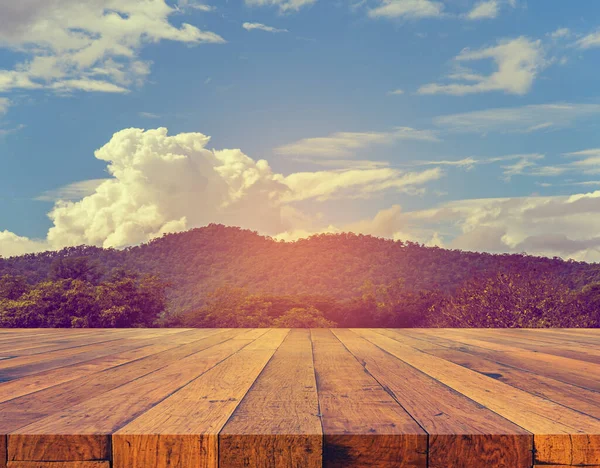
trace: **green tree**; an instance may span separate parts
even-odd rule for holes
[[[431,325],[446,327],[564,327],[584,327],[591,326],[593,322],[575,293],[564,285],[555,277],[527,272],[529,273],[502,273],[489,278],[469,281],[454,295],[432,307]]]
[[[16,300],[29,290],[30,286],[27,282],[26,277],[21,275],[16,276],[5,274],[0,279],[0,299]]]
[[[95,283],[100,279],[101,275],[98,262],[94,261],[87,257],[83,256],[77,257],[58,257],[51,263],[48,278],[52,280],[71,279],[87,281]]]
[[[283,328],[327,328],[336,326],[335,322],[326,319],[320,311],[313,307],[309,307],[305,308],[294,308],[289,310],[272,322],[272,327]]]
[[[199,327],[264,327],[269,326],[271,321],[268,314],[270,303],[266,302],[259,296],[250,294],[246,289],[223,286],[209,294],[205,306],[185,316],[182,321],[186,326]]]

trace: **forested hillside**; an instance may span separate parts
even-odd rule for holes
[[[497,255],[431,248],[412,243],[352,234],[325,234],[294,242],[281,242],[239,228],[211,225],[181,233],[169,234],[143,245],[121,250],[79,247],[0,260],[0,325],[19,326],[20,317],[28,316],[26,326],[147,326],[151,325],[228,326],[595,326],[598,322],[597,306],[600,302],[600,265],[521,255]],[[95,320],[84,321],[85,309],[107,288],[115,291],[114,302],[95,307]],[[68,296],[71,305],[59,322],[43,321],[49,309],[65,302]],[[151,314],[122,310],[127,304],[128,294],[131,299],[142,295]],[[89,268],[85,277],[72,272]],[[152,298],[149,294],[148,284],[157,292]],[[120,320],[114,320],[115,310],[121,310]],[[128,291],[121,283],[128,278]],[[88,302],[77,299],[84,294]],[[128,323],[127,316],[137,317]]]

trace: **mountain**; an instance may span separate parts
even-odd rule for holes
[[[342,303],[365,296],[365,288],[398,284],[403,293],[428,294],[450,297],[466,285],[491,279],[508,273],[530,278],[550,278],[570,290],[577,291],[589,284],[600,282],[600,265],[520,254],[503,254],[499,255],[451,250],[349,233],[317,235],[294,242],[278,241],[241,228],[212,224],[206,227],[163,236],[145,244],[120,250],[85,246],[68,248],[58,251],[0,259],[0,275],[23,275],[31,285],[47,278],[54,261],[64,258],[84,257],[96,263],[104,273],[120,268],[142,274],[158,275],[161,280],[168,283],[168,311],[170,316],[185,314],[205,306],[211,292],[223,287],[242,288],[250,294],[260,294],[278,297],[304,296],[311,297],[310,306],[314,306],[316,299]]]

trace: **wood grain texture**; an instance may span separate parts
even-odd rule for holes
[[[427,434],[414,420],[362,366],[331,331],[323,329],[312,330],[313,351],[324,437],[324,466],[333,467],[393,467],[426,466],[427,456]]]
[[[600,373],[600,364],[582,361],[575,359],[545,353],[541,351],[536,352],[489,341],[474,338],[460,330],[454,330],[442,331],[432,330],[428,332],[438,337],[440,333],[445,337],[460,343],[462,347],[483,357],[487,357],[502,363],[548,376],[564,382],[584,387],[596,391],[600,391],[600,381],[597,377]]]
[[[158,352],[124,364],[113,367],[98,373],[83,377],[0,403],[0,428],[4,428],[4,433],[12,432],[22,427],[61,411],[82,403],[94,397],[98,397],[107,392],[134,380],[151,374],[186,357],[225,341],[242,332],[231,330],[213,334],[199,330],[193,335],[188,335],[175,339],[170,339],[175,346],[167,346],[166,350]],[[13,381],[7,384],[11,393],[15,390]],[[6,394],[1,386],[0,395]],[[22,379],[28,381],[29,377]],[[126,357],[129,353],[123,353]]]
[[[0,387],[0,403],[10,400],[51,387],[55,387],[60,384],[78,379],[82,377],[113,368],[154,355],[158,355],[163,352],[190,343],[194,342],[218,333],[218,331],[204,331],[194,330],[182,332],[174,336],[170,334],[166,343],[163,336],[139,341],[140,345],[124,351],[115,353],[89,361],[39,373],[3,383]],[[39,395],[35,398],[39,400],[41,396],[43,401],[47,403],[44,396]],[[95,376],[95,379],[103,379],[106,375]]]
[[[175,393],[115,433],[113,439],[113,455],[115,465],[134,468],[151,466],[157,468],[194,466],[199,467],[218,467],[218,434],[249,389],[283,341],[289,330],[278,329],[270,331],[239,348],[236,353],[196,379],[180,391]]]
[[[8,468],[110,468],[110,461],[95,461],[73,462],[50,462],[28,461],[16,461],[8,463]]]
[[[428,466],[438,468],[464,465],[473,468],[486,468],[491,466],[510,468],[529,468],[532,464],[532,454],[533,438],[532,434],[425,374],[388,354],[373,344],[350,331],[340,329],[332,331],[361,363],[365,369],[379,381],[425,430],[429,435],[429,447]]]
[[[140,415],[237,351],[252,342],[257,334],[265,334],[258,329],[245,339],[231,339],[190,355],[146,375],[93,398],[84,401],[12,432],[8,438],[8,446],[9,460],[62,461],[84,461],[99,457],[82,458],[78,452],[79,436],[86,436],[86,445],[93,445],[84,454],[101,451],[109,442],[111,434],[132,419]],[[40,452],[41,448],[49,445],[53,446],[51,454]],[[44,446],[37,441],[41,439],[44,441]]]
[[[5,435],[0,435],[0,468],[6,468],[7,463],[8,459],[7,442],[7,436]]]
[[[309,330],[292,330],[278,349],[237,408],[219,435],[219,454],[220,464],[229,467],[249,467],[274,468],[282,466],[295,467],[317,468],[322,466],[323,440],[312,352],[312,344]]]
[[[540,397],[548,399],[596,418],[600,420],[600,393],[580,387],[562,382],[555,379],[499,363],[495,361],[456,348],[454,342],[418,332],[408,331],[394,331],[402,336],[403,342],[427,353],[457,364]],[[427,343],[437,343],[441,347],[433,349],[426,344],[422,346],[422,339]]]
[[[0,468],[38,468],[241,467],[397,467],[476,468],[491,467],[600,468],[600,330],[582,329],[448,329],[317,329],[313,330],[221,329],[168,329],[90,330],[0,329]]]
[[[425,353],[387,336],[390,332],[361,329],[356,332],[391,354],[504,417],[534,434],[535,455],[534,462],[542,464],[600,464],[600,421],[596,419],[570,409],[546,399],[541,398],[450,362]]]

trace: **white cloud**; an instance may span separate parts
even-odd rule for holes
[[[593,33],[587,35],[577,41],[577,44],[580,48],[585,49],[600,47],[600,30]]]
[[[144,118],[155,119],[160,118],[160,115],[154,113],[148,112],[139,112],[138,114],[139,116]]]
[[[373,234],[404,240],[415,240],[427,244],[472,251],[518,253],[523,252],[550,257],[557,256],[585,261],[600,261],[600,191],[590,193],[565,196],[506,198],[461,200],[444,203],[427,210],[403,212],[399,208],[382,210],[369,224],[369,220],[355,224],[354,228]]]
[[[544,159],[544,155],[540,154],[525,154],[517,157],[517,161],[512,164],[508,165],[502,166],[502,169],[504,169],[503,175],[503,179],[508,182],[510,181],[513,176],[517,175],[521,175],[525,174],[527,170],[533,167],[537,166],[536,160]]]
[[[533,41],[525,37],[521,37],[511,40],[502,40],[497,45],[477,50],[464,49],[455,59],[458,64],[489,59],[494,60],[497,70],[488,75],[483,75],[462,66],[448,78],[456,82],[446,84],[433,83],[424,85],[418,89],[418,94],[447,94],[460,96],[468,94],[496,91],[502,91],[509,94],[523,95],[529,91],[540,70],[546,66],[545,54],[540,40]]]
[[[0,97],[0,116],[1,116],[7,113],[9,106],[10,108],[11,103],[9,99],[7,98]]]
[[[240,225],[268,232],[279,231],[285,227],[280,215],[279,198],[289,189],[276,180],[267,162],[263,160],[254,161],[239,150],[211,151],[205,148],[210,138],[198,133],[191,133],[168,136],[166,128],[154,130],[127,129],[116,133],[109,142],[95,153],[97,159],[108,162],[108,171],[114,178],[102,182],[93,193],[76,202],[58,202],[48,215],[54,224],[48,233],[48,241],[54,248],[82,243],[107,247],[117,247],[145,241],[159,233],[215,222]]]
[[[390,190],[408,193],[419,193],[419,187],[443,177],[443,172],[438,168],[430,169],[420,172],[405,172],[390,168],[372,169],[310,172],[296,173],[278,179],[292,190],[284,195],[283,199],[288,202],[314,199],[321,201],[338,198],[367,198],[376,193]]]
[[[63,93],[75,91],[119,93],[127,92],[130,87],[141,84],[150,72],[150,63],[139,58],[139,52],[145,45],[165,40],[190,44],[211,43],[223,43],[224,39],[214,33],[203,31],[187,23],[175,26],[169,22],[169,17],[179,10],[170,6],[163,0],[91,0],[84,2],[73,0],[22,0],[18,2],[0,2],[0,43],[2,47],[12,49],[27,57],[11,69],[0,70],[0,92],[15,89],[50,89]]]
[[[518,253],[522,252],[550,257],[557,256],[583,261],[600,262],[600,191],[564,196],[479,199],[460,200],[443,203],[430,209],[415,211],[404,211],[397,205],[381,210],[372,218],[340,226],[327,226],[305,231],[301,230],[283,233],[278,237],[289,240],[320,232],[336,232],[349,231],[455,249],[503,253]]]
[[[589,149],[565,154],[565,156],[576,159],[576,160],[566,165],[570,168],[586,175],[591,175],[600,174],[600,148],[593,149]]]
[[[9,128],[0,128],[0,138],[17,132],[25,128],[25,124],[20,124],[15,127]]]
[[[497,0],[490,0],[486,1],[483,1],[475,5],[473,9],[467,14],[467,18],[471,20],[490,19],[496,18],[499,12],[499,5]]]
[[[259,23],[253,23],[245,22],[242,26],[245,30],[250,31],[255,30],[259,30],[272,33],[277,33],[288,32],[288,30],[286,29],[280,29],[269,26]]]
[[[378,211],[375,216],[339,226],[331,225],[309,229],[298,229],[278,234],[275,238],[287,241],[292,241],[308,237],[315,234],[328,233],[353,232],[398,240],[416,242],[430,246],[443,246],[443,240],[441,234],[427,229],[421,229],[412,217],[412,213],[407,213],[403,211],[400,205],[394,205],[389,208]]]
[[[8,257],[49,250],[48,244],[44,241],[40,241],[32,240],[28,238],[19,236],[11,232],[5,230],[0,232],[0,257]]]
[[[546,129],[567,127],[581,119],[594,117],[600,115],[600,105],[596,104],[561,103],[532,105],[516,107],[497,108],[442,116],[434,118],[434,123],[438,126],[443,127],[452,132],[471,133],[483,133],[490,132],[513,133],[531,132]]]
[[[548,34],[551,38],[556,40],[559,39],[566,38],[571,36],[571,32],[569,28],[559,28],[552,32],[552,33]]]
[[[408,18],[412,19],[416,18],[439,17],[443,15],[444,6],[441,2],[430,0],[380,0],[380,5],[372,9],[370,9],[368,13],[370,17],[378,18],[382,17],[387,18]]]
[[[293,156],[302,155],[310,155],[319,157],[336,158],[342,158],[352,155],[356,151],[366,148],[373,145],[392,144],[398,141],[405,140],[411,140],[435,142],[439,141],[435,133],[429,130],[419,130],[408,127],[398,127],[392,131],[386,132],[340,132],[334,133],[326,137],[307,138],[288,144],[279,147],[274,150],[276,154]]]
[[[391,91],[387,94],[392,95],[400,95],[404,94],[404,90],[400,89],[396,89],[396,90]]]
[[[146,130],[131,128],[116,133],[107,144],[95,152],[96,158],[106,162],[110,179],[80,182],[40,195],[39,200],[58,200],[48,215],[53,224],[44,241],[32,241],[7,231],[0,236],[0,255],[13,255],[41,249],[55,249],[67,246],[83,244],[111,247],[121,247],[146,241],[167,232],[179,231],[213,222],[241,226],[272,235],[297,229],[306,216],[294,207],[295,202],[320,202],[332,199],[375,196],[386,191],[408,193],[422,192],[426,184],[443,176],[439,168],[409,172],[388,168],[371,167],[298,173],[287,175],[273,173],[267,161],[252,159],[238,149],[210,150],[206,148],[210,138],[200,133],[185,133],[169,136],[165,128]]]
[[[55,202],[60,200],[65,201],[74,201],[79,200],[96,192],[97,188],[108,179],[93,179],[72,183],[54,190],[50,190],[43,193],[34,199],[41,201],[48,201]]]
[[[510,198],[501,199],[475,200],[449,203],[443,207],[449,217],[454,219],[462,231],[451,243],[452,247],[474,250],[486,250],[512,252],[526,251],[530,253],[549,256],[557,255],[567,258],[590,261],[600,261],[600,239],[597,234],[600,228],[600,192],[567,196]]]
[[[318,0],[245,0],[245,4],[249,6],[275,6],[279,8],[280,12],[284,13],[295,12],[299,11],[301,8],[309,6],[314,4]]]
[[[190,8],[204,12],[211,12],[216,11],[216,7],[209,5],[201,3],[197,3],[193,1],[187,0],[178,0],[178,4],[182,9],[189,8]]]

